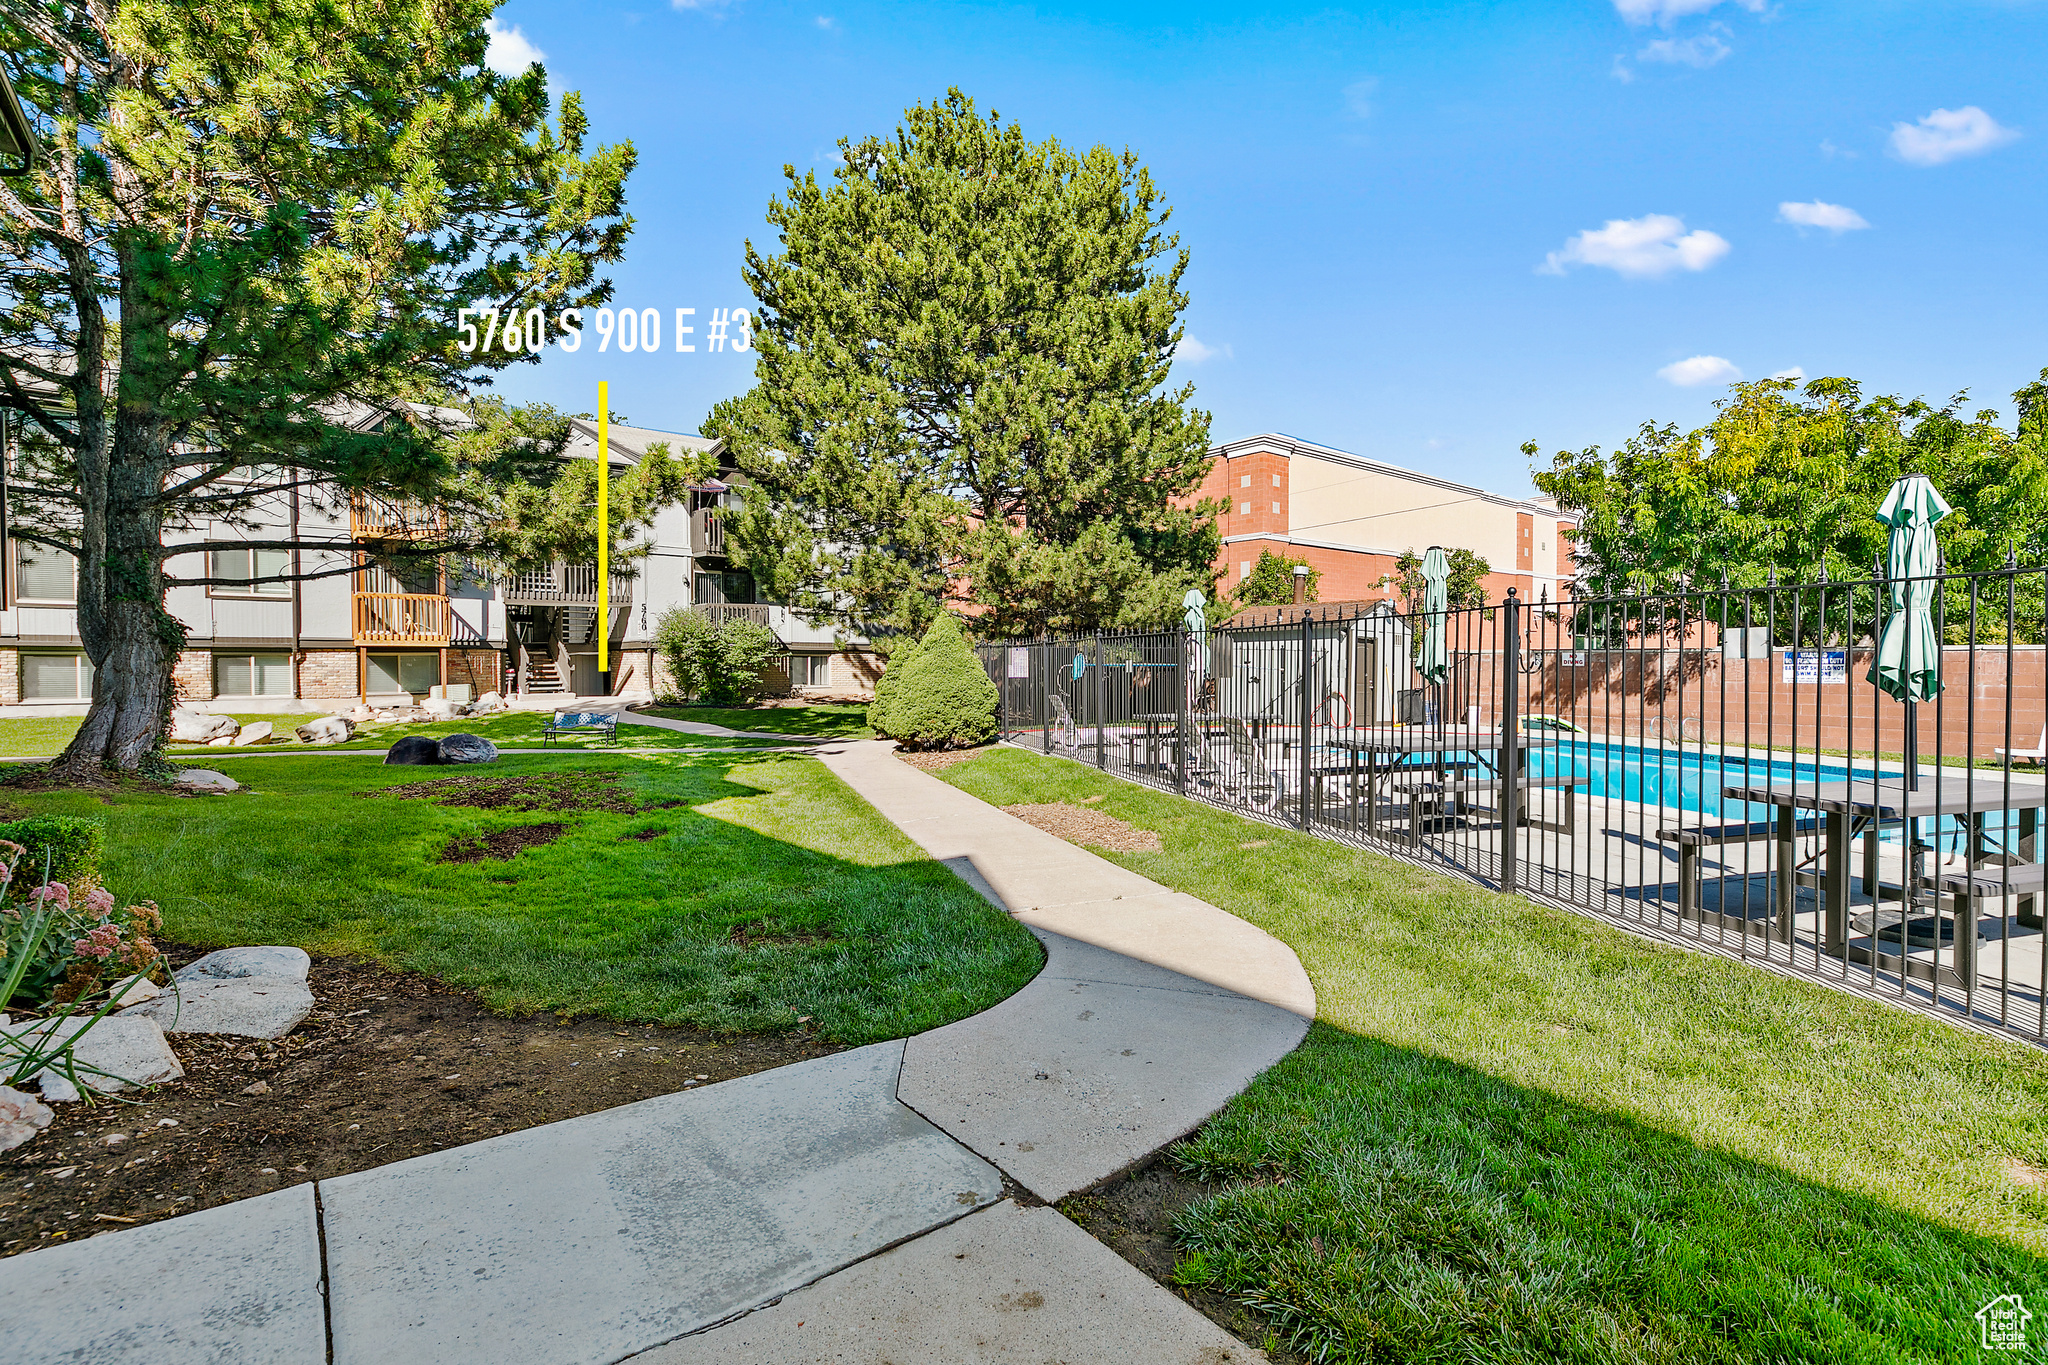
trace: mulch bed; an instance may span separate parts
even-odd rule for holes
[[[509,860],[525,849],[553,842],[566,833],[567,827],[563,822],[543,822],[500,829],[452,840],[439,856],[439,861],[449,863],[472,863],[487,860]]]
[[[1117,852],[1154,852],[1163,850],[1162,837],[1154,831],[1140,829],[1099,809],[1066,803],[1007,805],[1002,810],[1038,828],[1071,842]]]
[[[974,758],[990,750],[994,746],[983,746],[969,749],[916,752],[899,749],[893,752],[898,759],[912,766],[928,772],[935,772]]]
[[[1178,1253],[1171,1226],[1173,1218],[1189,1203],[1218,1192],[1218,1188],[1182,1176],[1163,1160],[1159,1160],[1093,1193],[1070,1197],[1057,1205],[1058,1210],[1112,1250],[1229,1333],[1254,1346],[1263,1346],[1269,1329],[1259,1315],[1241,1303],[1213,1292],[1179,1288],[1171,1279]],[[1308,1365],[1308,1359],[1281,1346],[1266,1346],[1266,1359],[1277,1365]]]
[[[808,1031],[720,1036],[688,1029],[541,1014],[516,1018],[493,1013],[470,994],[429,977],[352,959],[315,956],[309,982],[319,1004],[311,1017],[277,1043],[191,1034],[172,1039],[187,1074],[132,1103],[58,1104],[56,1122],[40,1136],[0,1157],[0,1256],[175,1216],[311,1180],[329,1178],[492,1136],[839,1052]],[[160,943],[175,966],[208,950]]]

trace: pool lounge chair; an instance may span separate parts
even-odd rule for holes
[[[2030,761],[2038,764],[2048,762],[2048,725],[2044,725],[2042,732],[2033,748],[2008,750],[2001,748],[1994,751],[1998,755],[2004,756],[2016,761]]]

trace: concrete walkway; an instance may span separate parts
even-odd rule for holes
[[[827,744],[819,754],[842,779],[990,898],[1028,923],[1047,948],[1046,968],[1017,994],[981,1015],[920,1035],[614,1109],[0,1261],[0,1339],[11,1362],[225,1362],[595,1365],[635,1358],[657,1365],[718,1361],[1181,1363],[1207,1365],[1260,1358],[1050,1209],[1003,1199],[1004,1176],[1047,1202],[1110,1179],[1196,1126],[1302,1038],[1314,995],[1294,953],[1253,927],[1026,825],[893,758],[886,742]]]

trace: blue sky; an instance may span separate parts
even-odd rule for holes
[[[2009,393],[2048,365],[2048,292],[2040,262],[2048,211],[2047,1],[1634,0],[1259,9],[1209,5],[787,4],[772,0],[615,5],[512,0],[499,13],[494,63],[542,52],[555,88],[583,90],[599,139],[632,138],[641,160],[628,192],[637,227],[616,278],[619,305],[662,310],[665,347],[657,354],[549,353],[501,381],[509,395],[592,411],[599,378],[632,422],[694,431],[713,403],[752,382],[747,355],[674,352],[674,309],[693,306],[700,339],[712,309],[748,305],[739,265],[788,164],[827,167],[837,139],[893,130],[902,109],[957,86],[1034,137],[1135,149],[1154,172],[1193,259],[1182,361],[1219,440],[1273,429],[1513,494],[1529,488],[1520,444],[1613,446],[1644,421],[1704,422],[1731,375],[1850,375],[1877,389],[2010,409]]]

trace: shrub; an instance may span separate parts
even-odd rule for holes
[[[764,671],[781,649],[772,629],[761,623],[731,615],[715,625],[703,614],[690,608],[678,607],[667,609],[657,621],[655,643],[670,673],[678,700],[697,700],[716,705],[744,704],[758,698],[764,690]]]
[[[49,856],[48,880],[67,884],[76,892],[101,885],[101,867],[106,841],[106,827],[103,819],[75,816],[37,816],[0,824],[0,840],[20,846],[22,851],[12,869],[14,876],[26,879],[30,886],[39,885],[44,875],[44,857]]]
[[[879,722],[870,708],[870,726],[913,749],[937,749],[972,746],[994,737],[998,691],[975,656],[957,621],[942,614],[927,632],[913,655],[885,671],[882,678],[897,675]]]
[[[879,735],[893,736],[893,732],[887,728],[887,717],[897,694],[898,686],[912,660],[916,657],[921,645],[920,637],[901,638],[888,655],[885,668],[875,683],[873,699],[869,706],[867,716],[869,726]]]

